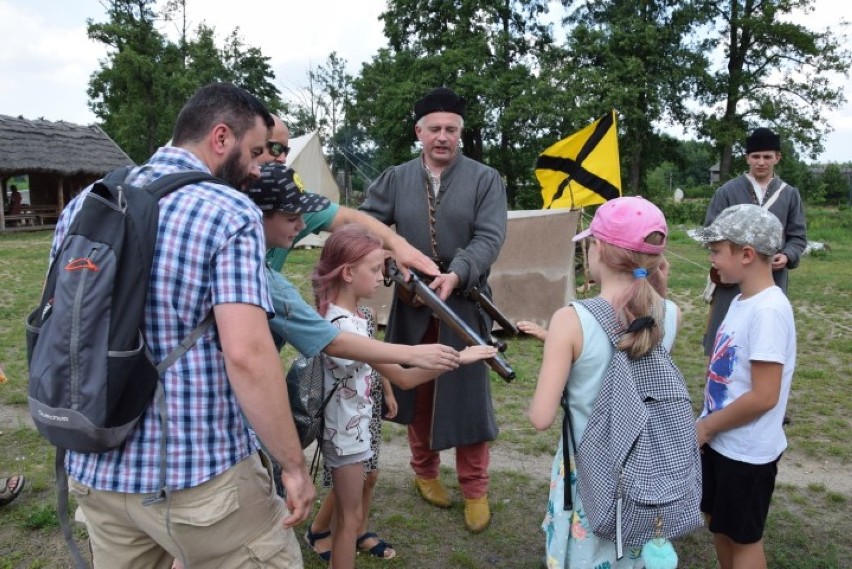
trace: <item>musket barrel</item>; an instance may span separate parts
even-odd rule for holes
[[[489,345],[464,321],[431,289],[425,283],[414,270],[410,270],[411,276],[409,281],[405,281],[401,273],[393,260],[389,259],[386,263],[386,270],[387,276],[400,286],[417,295],[427,307],[431,309],[437,318],[452,328],[455,333],[461,337],[468,346],[481,345]],[[499,354],[494,357],[484,360],[489,367],[508,382],[515,378],[516,374],[506,361]]]

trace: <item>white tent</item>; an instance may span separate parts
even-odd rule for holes
[[[312,132],[302,136],[290,139],[289,144],[291,149],[286,163],[297,172],[305,183],[305,190],[320,194],[339,204],[340,193],[339,188],[324,155],[321,142],[317,132]]]

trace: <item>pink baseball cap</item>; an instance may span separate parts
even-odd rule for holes
[[[590,236],[615,246],[637,252],[649,254],[660,254],[664,251],[667,239],[667,223],[661,210],[651,202],[641,197],[621,197],[608,201],[598,208],[589,228],[573,237],[573,241],[576,242]],[[665,237],[660,244],[649,243],[644,240],[653,232],[659,232]]]

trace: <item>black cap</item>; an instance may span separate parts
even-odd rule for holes
[[[780,141],[780,137],[770,129],[761,127],[754,130],[751,135],[746,138],[746,154],[750,154],[754,152],[769,150],[774,151],[781,151]]]
[[[326,198],[318,194],[304,192],[300,176],[291,168],[285,165],[275,162],[261,165],[261,176],[253,182],[247,192],[249,196],[262,211],[270,211],[274,210],[292,213],[305,213],[321,211],[329,207],[331,202]]]
[[[465,114],[465,100],[450,89],[443,87],[439,87],[434,89],[420,99],[416,101],[414,106],[415,122],[426,115],[435,112],[448,112],[457,114],[464,118]]]

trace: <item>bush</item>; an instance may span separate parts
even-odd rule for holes
[[[713,196],[714,193],[720,184],[703,184],[684,188],[684,198],[688,200],[693,199],[708,199]]]
[[[669,225],[676,225],[699,226],[703,225],[704,220],[709,201],[705,200],[695,200],[678,203],[668,200],[657,204],[663,212]]]

